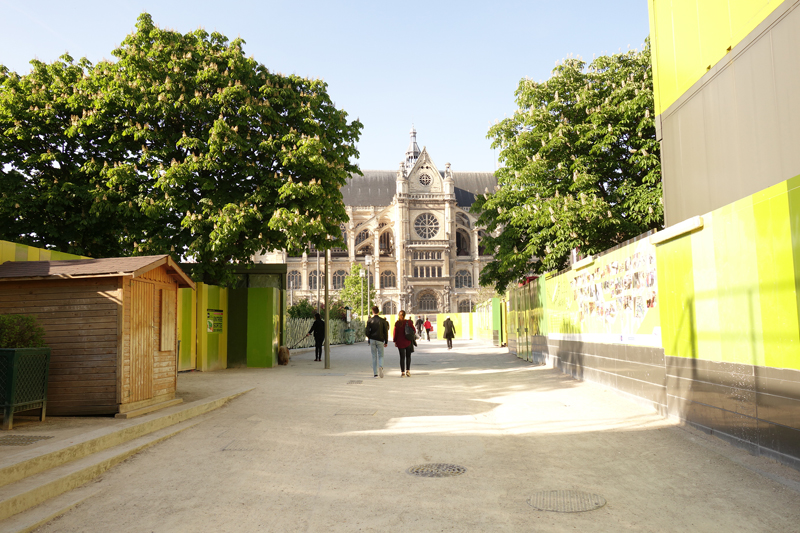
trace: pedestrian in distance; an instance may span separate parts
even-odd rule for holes
[[[451,317],[447,317],[443,324],[444,330],[444,336],[447,341],[448,350],[452,349],[452,340],[456,334],[456,330],[454,324],[450,318]]]
[[[431,322],[426,318],[424,324],[424,328],[426,332],[427,336],[427,340],[430,341],[430,333],[433,328]]]
[[[418,337],[421,338],[422,336],[422,330],[424,322],[422,318],[423,317],[418,316],[418,318],[415,324]]]
[[[318,312],[314,316],[315,320],[306,336],[313,335],[315,340],[315,357],[314,361],[322,361],[322,349],[325,338],[325,323]]]
[[[395,324],[393,336],[393,340],[399,352],[400,357],[401,377],[410,377],[410,372],[411,354],[414,350],[415,336],[415,330],[414,325],[411,320],[405,320],[405,311],[401,310],[398,315],[398,319]]]
[[[384,348],[388,346],[388,341],[389,325],[388,321],[379,316],[379,308],[373,305],[372,310],[373,315],[367,322],[365,329],[365,334],[369,343],[372,356],[372,362],[374,378],[384,378],[383,362],[384,358]]]

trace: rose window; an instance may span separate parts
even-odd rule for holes
[[[430,213],[425,213],[418,216],[414,223],[414,229],[419,236],[424,239],[430,239],[438,233],[439,229],[439,225],[438,221],[434,215]]]
[[[431,184],[431,178],[429,174],[424,173],[419,176],[419,181],[423,186],[427,186]]]

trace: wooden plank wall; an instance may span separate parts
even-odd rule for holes
[[[123,328],[123,371],[121,403],[138,402],[165,395],[174,395],[177,384],[177,349],[175,332],[177,328],[177,284],[163,266],[147,272],[133,281],[125,280],[125,318]],[[141,291],[145,291],[145,285],[152,289],[152,296],[145,305],[149,306],[149,315],[153,318],[150,326],[137,337],[142,340],[136,340],[136,317],[146,313],[143,309],[135,310],[137,297],[131,287],[141,286]],[[141,381],[146,372],[149,383]]]
[[[48,415],[108,414],[117,412],[117,391],[118,307],[122,297],[117,278],[95,278],[90,280],[54,280],[0,283],[0,314],[31,314],[37,316],[46,332],[46,341],[52,352],[48,389]]]

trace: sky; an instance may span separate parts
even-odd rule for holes
[[[498,157],[486,135],[491,124],[515,112],[514,94],[520,79],[546,80],[557,62],[571,54],[586,58],[641,47],[649,32],[646,0],[472,1],[356,1],[312,0],[278,1],[68,0],[0,0],[0,64],[21,74],[28,73],[31,58],[50,63],[66,52],[75,58],[86,57],[92,62],[113,58],[111,52],[135,27],[136,19],[143,11],[151,14],[156,25],[186,33],[199,28],[246,40],[245,53],[275,72],[324,79],[334,104],[365,125],[358,144],[361,169],[396,170],[409,143],[409,131],[414,125],[420,147],[426,146],[436,166],[442,169],[448,161],[454,171],[495,171]]]

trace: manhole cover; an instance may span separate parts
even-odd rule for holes
[[[409,474],[422,477],[451,477],[460,475],[466,472],[466,468],[458,465],[441,463],[430,463],[432,464],[427,464],[412,466],[407,471]]]
[[[545,491],[533,494],[528,501],[529,505],[538,510],[555,512],[572,513],[589,511],[601,508],[606,504],[606,500],[600,495],[585,492],[566,490],[553,490],[551,491]]]
[[[5,436],[0,436],[0,446],[25,446],[36,442],[42,440],[53,438],[52,436],[39,436],[17,435],[9,435]]]
[[[362,384],[362,380],[351,380],[346,383],[348,384]]]

